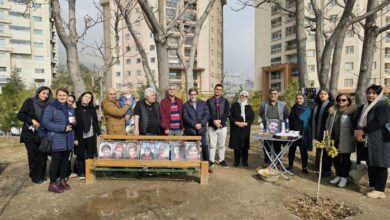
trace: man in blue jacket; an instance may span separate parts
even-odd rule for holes
[[[189,94],[190,100],[186,102],[183,106],[183,115],[184,133],[185,135],[194,136],[194,135],[202,137],[201,144],[202,142],[202,156],[204,161],[209,161],[209,152],[206,135],[206,126],[209,119],[209,109],[205,101],[199,100],[197,98],[198,92],[196,88],[189,89]]]
[[[225,143],[227,134],[227,130],[226,123],[229,116],[230,110],[230,105],[227,99],[222,97],[223,91],[223,84],[217,84],[214,89],[214,96],[206,101],[209,108],[210,113],[209,124],[210,154],[210,167],[212,167],[215,162],[216,149],[218,146],[219,160],[219,164],[223,167],[227,167],[225,160]]]

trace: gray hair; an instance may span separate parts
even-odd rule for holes
[[[144,94],[144,98],[146,98],[150,95],[152,94],[150,93],[154,93],[155,95],[156,91],[154,88],[149,87],[145,89]]]

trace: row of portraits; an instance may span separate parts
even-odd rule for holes
[[[177,161],[184,160],[199,160],[201,159],[200,155],[201,151],[200,145],[196,142],[170,141],[172,142],[162,141],[104,141],[99,144],[99,153],[98,155],[99,159],[119,159],[142,160],[173,160]]]

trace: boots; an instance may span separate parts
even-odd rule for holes
[[[55,182],[51,183],[50,182],[48,189],[48,191],[56,193],[62,193],[65,191]]]
[[[66,181],[65,179],[60,179],[58,183],[58,184],[62,189],[66,190],[70,190],[71,187],[70,186]]]

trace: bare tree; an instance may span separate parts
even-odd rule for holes
[[[64,46],[66,51],[67,57],[67,65],[74,88],[74,92],[76,96],[80,96],[82,92],[86,91],[86,87],[84,82],[82,79],[80,69],[80,65],[77,48],[77,43],[79,39],[76,28],[76,0],[68,0],[69,12],[69,21],[67,27],[64,26],[64,22],[61,16],[61,9],[60,5],[59,0],[51,0],[51,12],[59,38]]]
[[[297,47],[298,56],[299,82],[300,88],[304,88],[309,87],[309,78],[307,69],[306,50],[306,41],[305,18],[304,1],[297,0],[296,3],[296,18],[295,16],[296,21],[296,25],[297,31],[296,29]]]

